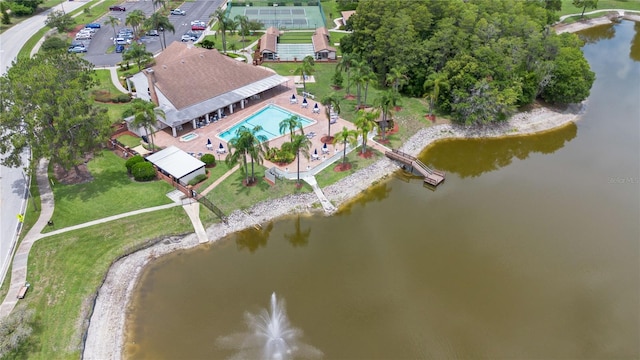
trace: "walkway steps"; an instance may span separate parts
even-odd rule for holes
[[[437,186],[444,181],[445,177],[445,173],[436,169],[432,169],[427,166],[418,159],[410,155],[400,151],[396,149],[392,149],[392,151],[386,151],[385,154],[390,159],[400,162],[406,166],[410,166],[412,171],[414,170],[421,174],[424,178],[424,182],[428,184],[433,186]]]

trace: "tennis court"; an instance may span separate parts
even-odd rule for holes
[[[265,29],[272,26],[282,30],[287,29],[314,29],[325,26],[324,17],[318,6],[284,6],[264,7],[254,6],[256,7],[247,6],[243,7],[237,6],[235,7],[231,6],[228,17],[233,18],[238,15],[246,16],[251,20],[259,21],[263,24]]]

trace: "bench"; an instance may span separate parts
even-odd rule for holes
[[[303,97],[307,97],[312,99],[315,100],[315,96],[307,92],[302,92]]]
[[[30,284],[28,283],[26,283],[25,286],[21,287],[17,295],[18,300],[19,299],[23,299],[25,296],[30,286]]]

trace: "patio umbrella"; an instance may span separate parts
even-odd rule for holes
[[[306,96],[303,100],[303,104],[307,104],[307,101]]]
[[[223,143],[219,143],[219,149],[224,149],[224,148],[222,144]]]
[[[292,95],[291,99],[294,100],[296,99],[295,94],[292,94]]]
[[[207,145],[211,145],[212,143],[210,139],[207,140]]]
[[[314,149],[314,155],[319,155],[317,153],[317,149],[318,148]]]
[[[316,104],[315,102],[314,109],[318,109],[319,107],[317,102]]]
[[[324,143],[323,148],[324,149],[326,150],[327,148],[328,150],[327,143]]]

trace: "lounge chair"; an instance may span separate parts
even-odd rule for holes
[[[329,151],[328,147],[322,147],[321,150],[323,154],[328,154],[329,152]]]
[[[311,160],[314,161],[319,160],[320,158],[318,154],[317,153],[313,153],[312,155],[311,153]]]
[[[216,149],[216,153],[221,154],[225,154],[226,152],[226,148],[222,147],[220,147]]]

